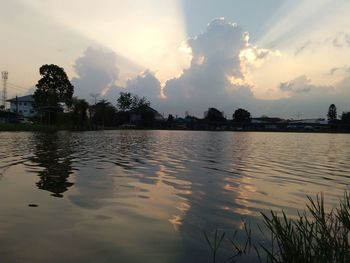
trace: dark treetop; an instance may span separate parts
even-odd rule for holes
[[[63,68],[56,65],[50,64],[52,65],[45,65],[41,66],[40,71],[41,78],[36,85],[37,89],[34,94],[34,96],[36,107],[57,107],[60,102],[64,102],[67,106],[71,106],[72,102],[72,98],[74,89],[73,85],[70,82]]]

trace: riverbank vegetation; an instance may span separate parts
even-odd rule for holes
[[[245,236],[245,241],[242,245],[236,241],[237,230],[230,239],[225,232],[216,230],[213,234],[204,233],[205,240],[210,248],[213,262],[233,262],[237,262],[252,254],[259,262],[289,262],[293,263],[308,262],[312,263],[327,262],[350,262],[350,194],[346,192],[340,201],[339,206],[328,211],[325,207],[323,195],[318,196],[314,199],[308,197],[309,201],[304,212],[298,211],[298,219],[291,219],[283,211],[279,213],[272,211],[268,214],[262,213],[263,226],[257,226],[264,238],[264,241],[255,241],[254,234],[249,226],[245,223],[242,231]],[[220,258],[220,248],[225,242],[229,243],[232,251],[232,255],[227,261]]]
[[[0,129],[11,130],[35,130],[39,129],[46,130],[46,125],[58,129],[81,130],[91,130],[128,128],[149,129],[225,130],[246,131],[280,131],[313,132],[350,132],[350,112],[345,112],[338,118],[336,105],[331,104],[328,110],[327,119],[299,120],[288,120],[265,116],[253,118],[248,110],[241,108],[234,110],[231,118],[217,108],[210,108],[205,112],[203,119],[187,114],[183,118],[169,113],[167,118],[151,107],[151,103],[148,99],[129,92],[120,92],[119,97],[111,102],[104,99],[96,100],[92,106],[85,100],[73,96],[74,88],[70,82],[63,68],[56,65],[43,65],[39,70],[41,78],[36,85],[36,89],[33,96],[34,101],[33,108],[34,115],[25,119],[18,110],[18,99],[11,100],[12,105],[11,112],[0,110],[0,123],[13,123],[13,126],[3,125]],[[24,125],[18,125],[23,121],[34,123],[36,126]]]

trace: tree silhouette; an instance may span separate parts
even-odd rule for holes
[[[64,103],[68,106],[71,106],[74,89],[73,85],[70,82],[63,68],[56,65],[50,64],[52,65],[44,65],[40,67],[39,72],[42,77],[36,85],[36,90],[34,94],[35,105],[38,111],[44,114],[48,118],[48,124],[55,123],[57,112],[61,110],[59,103]]]
[[[328,121],[331,122],[335,122],[333,121],[337,120],[337,109],[335,105],[333,104],[332,103],[329,107],[327,117],[328,117]]]
[[[251,121],[251,114],[247,110],[240,108],[236,110],[235,111],[233,115],[233,119],[235,122],[246,123],[250,123]]]
[[[73,85],[70,82],[63,68],[56,65],[50,64],[52,65],[45,65],[41,66],[39,72],[42,77],[36,85],[37,89],[34,94],[35,103],[37,107],[44,106],[58,106],[58,103],[62,102],[69,106],[72,104],[72,97],[74,89]]]
[[[167,122],[173,122],[174,120],[174,116],[171,114],[169,114],[167,120]]]
[[[130,109],[132,104],[132,94],[129,92],[120,92],[120,95],[118,99],[117,100],[117,105],[120,110],[125,111]]]
[[[140,109],[149,107],[150,106],[150,102],[144,97],[140,97],[137,95],[133,94],[129,92],[122,92],[121,91],[120,96],[117,100],[117,105],[119,109],[123,111]]]
[[[89,104],[83,99],[75,99],[74,97],[73,101],[72,114],[73,122],[76,127],[81,128],[87,124],[87,111],[89,107]]]
[[[343,112],[342,115],[341,119],[343,123],[345,123],[350,124],[350,112]]]
[[[117,111],[115,107],[109,102],[106,100],[101,100],[95,105],[90,107],[90,113],[92,117],[92,122],[96,125],[111,127],[115,125],[116,123],[116,115]]]
[[[225,120],[225,118],[222,111],[221,113],[218,109],[214,108],[209,108],[207,112],[205,114],[205,119],[210,122],[220,122]]]

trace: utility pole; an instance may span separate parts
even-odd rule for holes
[[[6,71],[2,71],[1,73],[3,82],[3,86],[2,99],[2,104],[4,108],[5,111],[6,109],[7,93],[7,88],[8,72]]]
[[[16,94],[16,112],[18,115],[18,96]]]

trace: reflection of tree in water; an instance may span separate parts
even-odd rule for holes
[[[69,137],[59,133],[52,134],[35,134],[34,139],[35,145],[34,156],[31,160],[40,167],[44,169],[38,173],[40,180],[36,184],[38,188],[44,190],[52,192],[52,196],[59,197],[63,197],[62,193],[68,190],[73,184],[67,180],[72,172],[71,161],[72,157],[71,156],[72,152]]]

